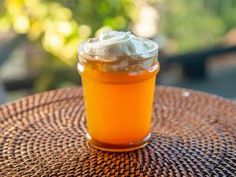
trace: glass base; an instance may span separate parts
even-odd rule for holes
[[[89,145],[95,148],[103,151],[114,152],[123,152],[134,151],[134,150],[142,148],[148,144],[148,140],[151,138],[151,133],[150,133],[142,140],[137,142],[126,144],[109,144],[98,141],[92,138],[91,137],[88,133],[87,136],[87,137]]]

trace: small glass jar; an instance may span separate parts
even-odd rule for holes
[[[131,151],[142,147],[147,144],[151,134],[151,118],[156,76],[160,68],[157,58],[158,52],[158,47],[156,43],[153,49],[143,54],[130,56],[118,56],[110,57],[90,55],[84,51],[84,46],[87,41],[83,41],[79,47],[79,55],[78,70],[81,76],[84,95],[85,107],[87,126],[87,136],[90,145],[101,150],[118,152]]]

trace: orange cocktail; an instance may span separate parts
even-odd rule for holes
[[[156,60],[156,55],[150,57],[139,61],[139,63],[132,64],[125,70],[109,70],[103,69],[110,65],[116,65],[117,61],[108,63],[104,63],[104,61],[97,60],[93,60],[92,56],[87,57],[79,54],[80,60],[78,65],[78,69],[82,77],[86,114],[88,136],[90,144],[93,146],[103,150],[116,151],[126,151],[135,149],[145,145],[150,136],[150,126],[153,100],[156,74],[159,70],[159,64]],[[140,67],[140,62],[142,63],[148,62],[148,67],[144,68]]]

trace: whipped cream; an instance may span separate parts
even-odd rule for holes
[[[91,55],[96,55],[100,56],[107,57],[106,59],[109,59],[109,57],[122,56],[129,56],[133,55],[137,56],[145,53],[150,51],[156,47],[158,45],[151,41],[138,37],[135,36],[129,32],[108,31],[104,32],[103,32],[97,37],[99,38],[90,39],[84,46],[84,52]]]
[[[80,61],[79,65],[86,63],[94,68],[105,71],[140,71],[144,69],[148,69],[156,63],[158,50],[158,45],[152,41],[147,39],[138,37],[134,35],[129,32],[107,31],[102,33],[96,38],[92,38],[86,41],[82,42],[79,49],[79,61]]]

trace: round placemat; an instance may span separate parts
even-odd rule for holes
[[[236,105],[230,101],[216,96],[190,90],[165,87],[158,87],[156,90],[153,112],[152,131],[152,137],[150,142],[146,147],[132,152],[120,153],[105,152],[91,148],[86,141],[86,131],[82,90],[79,88],[74,88],[52,91],[24,98],[20,100],[0,107],[0,176],[17,176],[21,177],[46,176],[141,176],[236,176]]]

